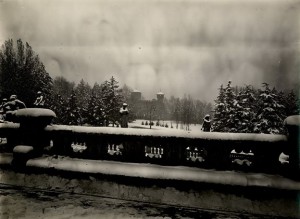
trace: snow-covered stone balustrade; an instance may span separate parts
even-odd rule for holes
[[[0,123],[0,183],[20,186],[33,187],[61,192],[81,193],[128,200],[151,203],[160,203],[173,206],[188,207],[221,211],[239,212],[265,215],[299,218],[299,196],[300,192],[299,171],[299,134],[300,116],[288,117],[285,122],[289,132],[287,136],[281,135],[221,133],[189,132],[138,129],[128,128],[67,126],[63,125],[47,125],[55,114],[51,111],[43,109],[27,109],[16,112],[16,123],[8,122]],[[244,170],[245,172],[233,170]]]
[[[48,110],[27,109],[16,113],[19,123],[4,123],[0,124],[1,151],[12,151],[15,146],[28,146],[33,148],[33,156],[38,156],[43,154],[67,156],[77,158],[100,160],[114,160],[141,163],[155,163],[165,165],[173,165],[196,166],[205,168],[224,169],[236,169],[249,170],[259,172],[283,173],[298,171],[299,167],[299,150],[297,134],[298,129],[294,130],[298,123],[299,117],[295,117],[287,119],[287,127],[292,130],[289,137],[282,135],[232,133],[186,132],[180,131],[133,129],[135,128],[94,127],[55,125],[46,125],[55,114]],[[289,161],[289,153],[298,151],[297,152]],[[17,153],[22,153],[22,147],[18,147]]]

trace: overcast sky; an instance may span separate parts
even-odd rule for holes
[[[109,0],[0,0],[0,44],[10,38],[16,39],[20,38],[29,43],[40,57],[51,77],[62,76],[77,83],[82,78],[92,85],[96,82],[101,83],[114,75],[121,85],[126,84],[132,88],[140,90],[145,98],[153,98],[156,93],[161,90],[168,97],[172,95],[182,97],[185,93],[201,100],[212,101],[216,98],[219,86],[232,79],[233,85],[251,84],[259,88],[262,82],[267,82],[280,89],[299,88],[300,54],[300,1],[292,0],[263,0],[259,1],[243,0]]]

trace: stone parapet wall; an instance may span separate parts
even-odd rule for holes
[[[159,165],[126,163],[109,161],[102,161],[84,160],[61,157],[46,157],[31,159],[27,162],[26,167],[21,170],[14,170],[11,165],[12,159],[12,155],[6,154],[1,157],[1,166],[0,183],[37,188],[51,191],[66,192],[101,196],[113,198],[186,207],[193,208],[198,208],[217,211],[230,211],[244,213],[274,216],[292,217],[296,218],[300,216],[298,199],[300,190],[300,183],[296,181],[282,177],[263,174],[251,174],[223,171],[206,170],[190,167],[160,167]]]

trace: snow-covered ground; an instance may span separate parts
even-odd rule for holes
[[[189,129],[187,129],[187,127],[180,124],[178,124],[178,128],[176,128],[176,123],[173,121],[161,121],[164,125],[168,124],[168,127],[163,126],[156,126],[156,121],[154,121],[154,125],[151,128],[151,129],[156,130],[168,130],[178,132],[178,131],[187,132],[202,132],[201,129],[202,125],[200,124],[193,124],[189,125]],[[134,128],[146,129],[150,129],[150,125],[149,124],[147,125],[142,125],[142,121],[145,124],[146,121],[149,123],[149,120],[148,120],[136,120],[130,123],[129,122],[129,127]],[[174,127],[172,128],[171,129],[171,124]]]
[[[192,208],[184,208],[176,206],[172,206],[155,204],[108,198],[95,195],[91,196],[92,195],[79,194],[41,190],[32,188],[14,187],[0,184],[0,200],[1,204],[0,209],[0,218],[26,218],[30,219],[34,218],[69,219],[83,218],[86,219],[128,219],[143,219],[167,219],[176,218],[180,219],[197,218],[213,218],[215,219],[226,218],[245,219],[272,218],[274,217],[263,215],[253,215],[244,213],[226,212]]]

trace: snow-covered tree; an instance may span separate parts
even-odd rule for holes
[[[63,77],[55,77],[53,81],[52,91],[52,95],[59,95],[65,100],[67,100],[71,95],[75,87],[75,83],[74,82],[70,82],[66,79]]]
[[[129,103],[130,102],[131,94],[133,91],[134,90],[127,85],[125,83],[124,85],[120,91],[121,91],[121,94],[123,98],[123,102]]]
[[[107,126],[109,121],[113,123],[113,127],[119,119],[120,117],[119,111],[122,104],[123,98],[121,94],[120,90],[118,90],[119,86],[117,81],[116,81],[114,77],[111,77],[109,81],[105,81],[101,86],[102,90],[102,99],[104,106],[104,113],[107,119],[106,124]]]
[[[216,99],[215,102],[214,114],[212,126],[212,131],[219,132],[223,132],[226,122],[226,115],[225,96],[225,91],[223,87],[223,85],[221,85],[219,89],[219,94]]]
[[[241,90],[238,94],[237,97],[237,101],[235,105],[235,109],[236,111],[235,115],[236,119],[235,127],[237,132],[242,133],[249,133],[253,132],[254,125],[254,121],[256,106],[256,97],[255,92],[252,86],[248,85],[246,85],[246,87],[242,89]]]
[[[14,40],[10,39],[5,41],[0,50],[0,97],[4,97],[9,98],[11,94],[16,94],[18,98],[25,102],[27,107],[32,106],[35,99],[38,91],[42,92],[47,101],[51,93],[52,79],[49,75],[39,57],[33,50],[31,46],[26,42],[25,44],[20,38],[15,45]]]
[[[78,85],[77,85],[75,89],[75,93],[77,98],[76,98],[78,106],[85,108],[87,108],[89,97],[90,99],[91,93],[91,88],[88,83],[86,83],[82,78],[81,80]]]
[[[221,132],[237,132],[236,126],[237,120],[236,109],[237,105],[237,101],[235,92],[237,92],[232,88],[231,83],[231,81],[229,81],[226,87],[227,88],[223,88],[223,85],[221,85],[217,99],[215,102],[214,118],[212,126],[212,130],[214,131]]]
[[[51,96],[51,101],[49,107],[52,110],[56,113],[56,118],[54,118],[53,123],[58,124],[68,124],[66,116],[67,103],[65,99],[59,94],[53,93]]]
[[[231,81],[229,81],[226,88],[225,87],[224,96],[224,100],[226,112],[226,121],[224,129],[225,132],[237,132],[236,124],[238,123],[237,112],[236,110],[237,102],[235,90],[233,89],[231,85]]]
[[[81,118],[79,107],[77,106],[76,95],[74,90],[68,100],[66,110],[65,112],[66,114],[65,118],[68,125],[82,125],[82,116]]]
[[[284,133],[284,130],[283,121],[286,117],[286,115],[282,113],[284,108],[284,105],[279,102],[279,100],[278,96],[274,90],[273,88],[273,92],[269,87],[269,84],[265,83],[263,83],[263,90],[259,90],[259,94],[257,103],[258,103],[257,109],[258,109],[256,116],[256,121],[254,129],[254,132],[258,133],[277,134]]]
[[[81,123],[83,124],[87,123],[88,111],[89,101],[91,97],[91,88],[88,83],[87,83],[82,79],[75,89],[76,99],[76,103],[78,107],[79,113],[81,115],[82,119]]]
[[[285,106],[285,110],[286,116],[295,115],[299,115],[300,111],[300,108],[299,99],[297,99],[296,95],[292,89],[286,96],[285,94],[284,102],[283,102]]]
[[[91,94],[88,105],[88,113],[87,120],[90,125],[99,126],[104,126],[105,117],[104,110],[103,111],[104,105],[102,100],[101,91],[101,87],[99,84],[95,83],[92,89]]]

